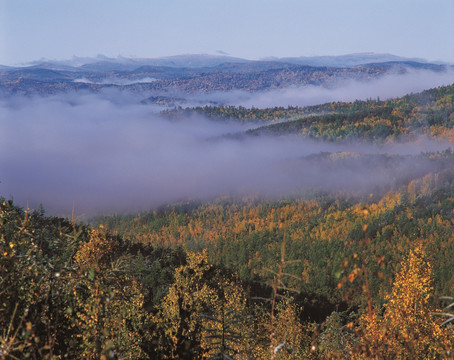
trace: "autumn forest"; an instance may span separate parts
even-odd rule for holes
[[[452,358],[454,310],[454,151],[450,146],[454,141],[454,84],[385,100],[375,99],[347,102],[331,102],[319,105],[260,108],[228,105],[178,106],[161,111],[160,116],[168,121],[183,121],[197,115],[218,123],[252,124],[247,131],[224,135],[234,141],[264,137],[293,137],[331,144],[352,142],[380,147],[422,141],[444,144],[439,148],[411,154],[395,152],[362,153],[343,151],[323,151],[300,159],[304,165],[322,167],[325,174],[338,174],[338,168],[358,176],[373,170],[387,178],[386,182],[364,176],[364,186],[352,179],[352,186],[304,186],[282,196],[265,197],[258,193],[245,196],[223,195],[209,199],[189,199],[141,211],[97,215],[87,220],[49,215],[44,207],[29,209],[6,197],[0,198],[0,359],[421,359]]]

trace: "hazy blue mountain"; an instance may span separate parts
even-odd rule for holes
[[[411,61],[421,63],[427,63],[425,59],[400,57],[391,54],[361,53],[335,56],[289,57],[280,58],[272,57],[259,60],[251,60],[222,55],[192,54],[171,56],[155,58],[131,58],[123,57],[111,58],[101,55],[92,58],[74,57],[68,60],[46,60],[44,59],[27,64],[28,66],[32,66],[57,70],[88,71],[131,71],[144,66],[160,66],[176,68],[209,68],[223,66],[241,67],[241,71],[246,68],[251,68],[276,67],[280,63],[315,66],[342,67],[350,67],[365,64],[391,62],[396,62]]]
[[[316,66],[343,67],[349,67],[366,64],[379,63],[392,62],[411,61],[421,63],[426,63],[426,60],[417,58],[405,58],[390,54],[362,53],[358,53],[356,54],[350,54],[335,56],[292,57],[278,58],[272,58],[272,60],[282,62],[294,64]]]
[[[245,63],[249,62],[248,60],[226,56],[216,55],[193,54],[191,55],[181,55],[156,58],[117,58],[105,58],[89,61],[78,67],[81,69],[91,71],[131,71],[144,66],[154,66],[178,68],[194,68],[211,67],[227,63]]]

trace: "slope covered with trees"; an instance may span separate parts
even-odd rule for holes
[[[314,138],[332,141],[359,140],[364,141],[392,141],[404,139],[414,139],[422,135],[452,141],[454,140],[454,85],[451,85],[396,99],[384,101],[370,101],[362,102],[358,101],[349,104],[348,108],[332,114],[317,116],[312,116],[287,122],[276,124],[250,131],[250,134],[259,134],[268,133],[273,135],[295,133]],[[331,104],[332,108],[336,110],[336,104]]]
[[[330,103],[314,106],[302,107],[278,107],[262,109],[227,106],[208,106],[192,108],[181,108],[163,111],[163,116],[174,119],[194,115],[202,115],[214,120],[259,123],[268,122],[272,123],[247,131],[247,135],[282,135],[295,134],[315,139],[334,141],[347,141],[351,140],[364,141],[389,142],[399,140],[411,140],[423,135],[434,138],[450,141],[454,141],[454,85],[429,90],[395,99],[383,101],[375,100]]]
[[[451,175],[433,175],[411,183],[405,191],[389,193],[382,198],[363,203],[327,199],[238,204],[234,203],[202,204],[190,207],[180,206],[135,218],[110,218],[105,220],[109,231],[103,226],[91,229],[60,218],[47,217],[38,212],[29,213],[7,201],[2,201],[1,210],[0,277],[2,291],[0,295],[1,357],[57,358],[61,357],[186,359],[228,356],[239,359],[294,358],[374,358],[386,354],[387,358],[442,357],[451,346],[452,332],[435,314],[440,307],[439,296],[451,293],[454,266],[451,255],[454,250],[453,213],[454,183]],[[400,323],[408,324],[408,336],[405,329]],[[111,234],[123,232],[125,237]]]
[[[270,277],[267,271],[278,260],[283,239],[287,237],[286,248],[291,260],[300,260],[292,266],[292,274],[299,276],[298,290],[338,303],[351,292],[352,300],[359,300],[352,281],[341,282],[342,288],[336,287],[343,277],[361,267],[363,261],[377,277],[371,284],[374,297],[386,290],[401,256],[419,239],[426,239],[434,251],[430,252],[437,276],[442,276],[449,283],[437,278],[437,294],[447,293],[452,286],[453,266],[450,259],[445,258],[451,249],[454,232],[452,227],[454,187],[454,166],[447,170],[412,180],[404,187],[387,193],[380,197],[372,194],[368,197],[356,198],[318,194],[312,200],[292,199],[273,202],[256,200],[240,202],[221,200],[211,203],[189,203],[137,215],[107,217],[101,220],[103,224],[123,237],[142,243],[169,246],[181,246],[196,251],[206,248],[212,262],[235,270],[244,280],[251,281],[258,277]],[[450,153],[446,155],[452,165],[453,157]],[[438,246],[449,247],[440,253]]]

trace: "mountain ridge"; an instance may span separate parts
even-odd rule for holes
[[[248,60],[216,55],[183,55],[157,59],[97,58],[98,62],[80,64],[76,68],[62,62],[46,62],[36,63],[26,67],[14,67],[0,68],[0,89],[5,94],[36,94],[47,95],[84,89],[95,92],[107,87],[113,87],[121,91],[126,90],[137,93],[149,91],[166,92],[175,90],[190,93],[224,92],[238,90],[249,92],[264,91],[289,87],[311,85],[327,87],[334,82],[349,80],[359,80],[366,81],[395,73],[404,73],[409,69],[420,69],[440,72],[454,67],[424,62],[419,62],[389,55],[383,56],[356,55],[346,56],[351,60],[352,56],[363,59],[366,57],[377,62],[365,64],[358,64],[342,67],[305,65],[281,61],[263,60]]]
[[[193,68],[211,66],[215,66],[228,63],[242,63],[275,62],[302,65],[342,67],[373,63],[380,63],[392,61],[412,61],[422,63],[431,63],[440,65],[447,64],[437,61],[427,61],[427,59],[406,57],[384,53],[365,52],[340,55],[305,56],[293,57],[277,57],[271,56],[258,59],[249,59],[231,56],[214,54],[186,54],[167,56],[146,58],[142,57],[109,57],[101,55],[94,57],[78,57],[76,56],[71,59],[62,60],[42,59],[25,63],[19,66],[9,65],[10,68],[16,67],[17,68],[33,66],[45,67],[53,65],[62,68],[91,68],[93,71],[97,65],[104,64],[117,65],[123,68],[138,67],[146,65],[157,66],[182,67],[188,67]],[[1,69],[5,65],[0,65]]]

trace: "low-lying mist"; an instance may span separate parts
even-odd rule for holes
[[[149,77],[140,78],[134,79],[130,79],[110,77],[111,78],[104,78],[100,80],[96,81],[85,78],[79,78],[74,80],[74,82],[79,83],[95,84],[102,85],[120,85],[120,86],[136,84],[146,83],[150,83],[156,81],[157,79]]]
[[[21,205],[36,209],[41,202],[50,214],[69,215],[74,202],[77,214],[95,215],[105,213],[146,210],[163,204],[189,199],[208,199],[223,195],[240,196],[252,194],[274,197],[285,196],[313,187],[325,191],[349,190],[371,192],[378,187],[382,188],[397,182],[407,174],[416,175],[433,170],[430,164],[423,161],[417,163],[403,155],[445,149],[448,145],[423,139],[410,144],[394,144],[380,147],[362,144],[339,144],[315,142],[297,137],[243,137],[239,139],[222,135],[240,132],[246,129],[244,125],[214,122],[200,117],[174,121],[159,118],[156,107],[139,104],[141,97],[123,92],[111,92],[102,94],[76,93],[50,97],[16,97],[0,100],[0,195],[8,198],[12,197]],[[402,154],[393,161],[372,157],[367,161],[354,161],[356,155],[347,155],[348,161],[341,167],[329,157],[319,157],[322,152],[352,152],[362,154]]]
[[[421,70],[407,69],[404,73],[390,74],[367,81],[360,81],[349,79],[335,81],[328,85],[316,85],[296,86],[256,93],[250,93],[242,91],[235,91],[227,93],[199,94],[194,104],[198,104],[201,99],[222,104],[238,105],[249,107],[264,108],[278,106],[308,106],[337,101],[349,101],[375,99],[379,98],[383,100],[421,91],[431,88],[449,85],[454,83],[454,71],[449,69],[442,72],[436,72],[428,70]]]

